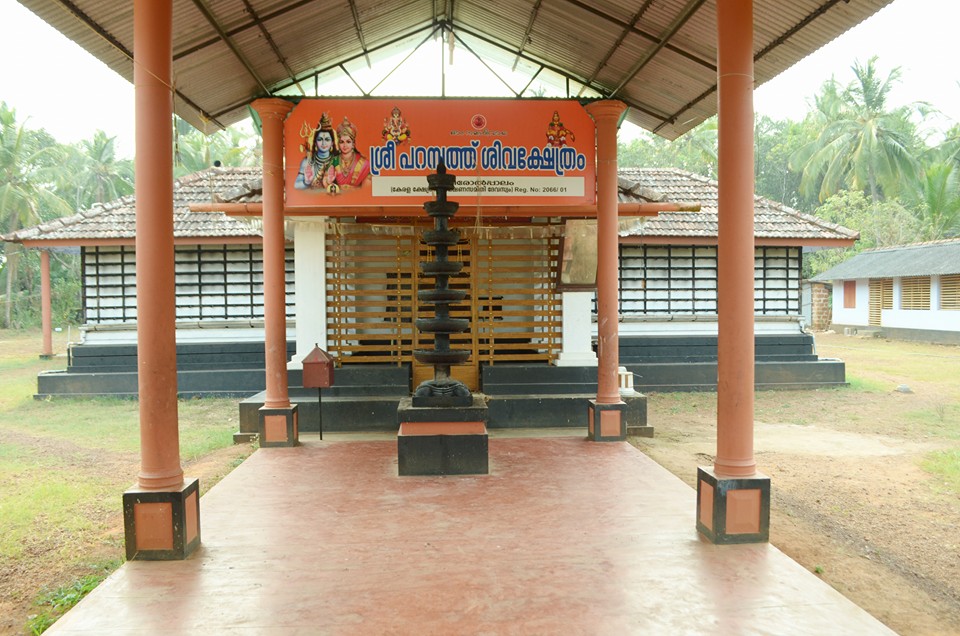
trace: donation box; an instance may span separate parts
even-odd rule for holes
[[[302,359],[302,375],[303,387],[308,388],[328,388],[332,386],[334,382],[334,358],[316,345],[315,348],[306,356]]]

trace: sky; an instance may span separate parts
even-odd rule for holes
[[[960,3],[955,0],[896,0],[880,12],[761,87],[755,92],[755,110],[776,119],[802,119],[822,83],[833,76],[844,85],[853,79],[851,67],[857,59],[863,63],[877,54],[879,69],[884,76],[895,67],[902,67],[902,81],[891,91],[890,104],[897,106],[925,100],[944,114],[935,126],[942,131],[960,120],[960,66],[944,55],[956,38],[956,25],[960,23]],[[0,99],[16,109],[18,121],[30,128],[44,128],[60,142],[69,143],[91,138],[98,128],[117,138],[118,153],[131,158],[134,152],[133,91],[132,85],[13,0],[0,0],[0,23],[5,27],[0,49]],[[625,123],[625,136],[631,136],[630,125]]]

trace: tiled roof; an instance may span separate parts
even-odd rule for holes
[[[174,237],[183,238],[258,237],[261,233],[256,225],[221,213],[191,212],[187,204],[220,201],[234,202],[252,194],[259,198],[261,188],[262,168],[221,167],[199,171],[174,182]],[[68,241],[86,241],[108,239],[133,239],[135,235],[135,197],[131,195],[101,205],[97,204],[87,210],[0,237],[5,241],[20,242],[33,240]]]
[[[647,219],[621,236],[678,237],[717,237],[717,218],[718,185],[716,181],[678,169],[624,168],[619,170],[620,202],[664,201],[682,204],[701,204],[700,212],[661,212],[658,216]],[[822,220],[757,195],[754,206],[755,237],[760,238],[777,238],[807,240],[849,240],[858,238],[858,232]]]
[[[813,279],[817,281],[846,280],[898,277],[960,274],[960,238],[940,241],[866,250],[822,273]]]
[[[704,177],[676,169],[620,169],[619,196],[621,202],[663,201],[682,204],[700,204],[700,212],[661,212],[658,216],[631,224],[631,229],[621,232],[622,236],[697,238],[717,236],[717,183]],[[253,203],[262,201],[261,168],[211,168],[178,180],[174,189],[174,232],[176,237],[204,238],[260,235],[259,226],[218,213],[189,211],[188,204],[210,202]],[[111,238],[132,239],[135,234],[135,199],[131,196],[70,216],[5,236],[3,240],[18,242],[28,240],[71,240],[78,241]],[[755,197],[755,235],[759,238],[781,238],[803,240],[850,240],[859,237],[856,232],[802,213],[762,197]]]

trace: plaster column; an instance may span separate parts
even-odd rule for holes
[[[265,402],[260,412],[260,445],[296,445],[298,436],[296,410],[289,398],[287,366],[286,325],[285,241],[284,228],[284,122],[294,105],[290,102],[275,97],[255,100],[251,106],[260,114],[263,143],[263,178],[262,213],[264,289],[266,387]]]
[[[621,440],[626,438],[618,380],[619,352],[618,325],[619,320],[618,303],[619,276],[618,269],[618,191],[617,168],[617,128],[627,107],[624,103],[612,99],[590,103],[586,108],[596,124],[597,176],[597,230],[598,252],[597,290],[598,306],[598,395],[588,414],[588,430],[595,441]]]
[[[40,250],[41,278],[41,312],[42,334],[42,348],[40,358],[53,358],[52,333],[52,313],[50,267],[50,255],[48,250]]]
[[[562,292],[562,350],[555,361],[555,366],[581,366],[598,367],[597,354],[592,350],[591,335],[591,314],[592,292]]]
[[[718,33],[718,346],[717,452],[713,470],[701,468],[698,472],[698,529],[716,543],[736,543],[767,541],[769,520],[769,479],[757,473],[753,450],[754,408],[754,226],[753,11],[752,0],[717,0]]]
[[[141,451],[141,468],[136,486],[123,493],[126,553],[128,559],[183,559],[200,544],[198,479],[184,480],[179,455],[175,319],[172,128],[173,124],[172,63],[172,0],[134,0],[134,74],[136,121],[135,191],[136,197],[136,255],[138,374]]]
[[[325,282],[326,278],[325,255],[325,218],[318,219],[298,220],[294,223],[295,252],[295,268],[298,282],[295,293],[296,313],[296,354],[288,365],[288,369],[302,369],[302,359],[317,346],[326,351],[327,346]]]

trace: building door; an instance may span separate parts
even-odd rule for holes
[[[882,310],[886,309],[889,310],[893,308],[893,281],[889,278],[882,279],[871,279],[869,282],[869,314],[868,325],[877,327],[881,326],[881,322]]]

